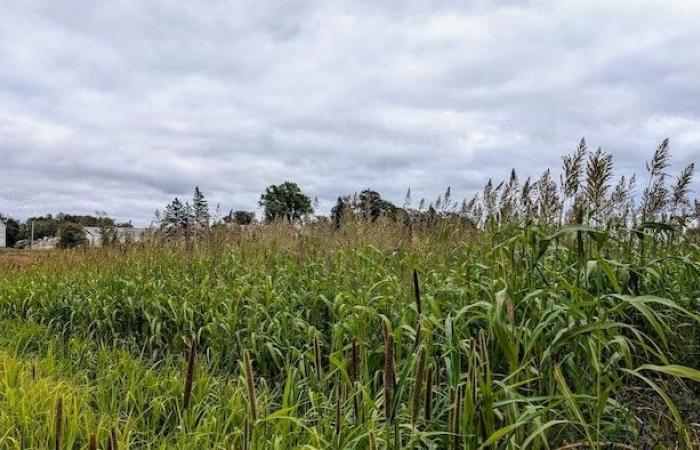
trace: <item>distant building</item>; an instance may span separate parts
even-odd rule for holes
[[[6,235],[7,226],[6,225],[1,219],[0,221],[0,248],[4,248],[7,246]]]
[[[121,243],[134,242],[139,242],[143,240],[148,228],[122,227],[84,227],[86,238],[89,245],[93,247],[99,247],[103,245],[103,233],[111,233],[111,234],[115,240]]]

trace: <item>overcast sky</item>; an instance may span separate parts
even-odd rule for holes
[[[87,213],[103,210],[121,220],[148,223],[154,211],[176,196],[189,198],[195,185],[202,187],[213,207],[219,201],[223,209],[255,209],[264,186],[294,180],[326,211],[337,196],[371,187],[399,204],[409,186],[415,199],[434,200],[448,185],[460,199],[483,186],[488,177],[504,178],[514,166],[522,177],[560,166],[561,157],[585,135],[591,149],[600,146],[614,154],[617,173],[644,172],[644,164],[663,137],[670,136],[674,170],[700,158],[700,1],[441,1],[258,1],[84,0],[0,0],[0,211],[22,218],[32,214],[65,211]]]

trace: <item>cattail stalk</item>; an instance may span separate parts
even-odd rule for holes
[[[55,410],[55,437],[54,441],[55,445],[55,450],[60,450],[62,445],[63,429],[64,422],[63,417],[63,399],[59,397],[57,400]]]
[[[385,340],[384,380],[384,397],[385,417],[388,423],[391,423],[393,416],[393,408],[396,378],[395,377],[395,366],[394,343],[394,335],[389,329],[387,324],[386,329]]]
[[[250,419],[254,423],[257,419],[256,396],[254,377],[250,356],[249,353],[246,349],[243,354],[243,359],[246,382],[247,392],[248,390],[249,409]]]
[[[427,349],[425,345],[421,345],[418,351],[418,357],[415,375],[414,386],[411,410],[411,422],[414,427],[416,425],[420,412],[422,397],[422,391],[424,384],[425,370],[427,353]]]
[[[428,366],[426,378],[425,397],[425,420],[427,424],[432,418],[433,400],[433,383],[434,367],[432,364]]]
[[[186,410],[189,408],[191,397],[193,382],[194,371],[196,362],[196,343],[192,341],[190,348],[186,371],[185,382],[183,394],[183,409]]]

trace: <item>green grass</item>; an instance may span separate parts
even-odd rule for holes
[[[610,443],[629,448],[697,445],[700,377],[700,248],[679,233],[648,227],[642,234],[578,227],[549,230],[532,227],[485,233],[445,222],[436,229],[411,233],[392,224],[351,224],[339,232],[319,226],[299,231],[281,225],[245,233],[215,233],[195,244],[159,243],[104,250],[53,252],[0,272],[0,412],[0,448],[45,448],[54,446],[56,402],[63,400],[62,448],[87,448],[92,433],[103,448],[113,428],[120,448],[369,448],[372,435],[380,448],[554,449],[573,442],[599,449]],[[189,344],[197,343],[189,408],[183,404]],[[420,280],[420,307],[414,293],[413,269]],[[395,345],[393,362],[385,357],[391,337]],[[393,395],[385,395],[386,380],[392,380]]]

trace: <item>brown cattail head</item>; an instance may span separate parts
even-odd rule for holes
[[[452,448],[456,450],[459,448],[459,440],[461,433],[461,414],[462,392],[461,385],[458,385],[456,389],[455,398],[455,402],[453,406],[454,410],[453,415],[453,420],[452,433],[453,443]]]
[[[31,362],[31,366],[32,380],[36,380],[36,362],[35,358],[32,358]]]
[[[378,450],[376,433],[372,430],[369,434],[369,449],[372,450]]]
[[[433,401],[433,385],[434,367],[432,364],[428,366],[426,378],[425,391],[425,419],[426,423],[430,421],[432,417]]]
[[[424,384],[425,370],[427,354],[427,349],[425,345],[421,345],[418,351],[415,375],[411,409],[411,423],[415,426],[419,416],[422,398],[422,391]]]
[[[320,343],[317,335],[315,334],[313,338],[314,358],[314,363],[315,367],[316,375],[320,382],[322,378],[322,367],[321,352]]]
[[[417,314],[418,312],[419,316],[422,312],[421,296],[420,291],[419,278],[417,270],[413,269],[413,281],[415,298]]]
[[[116,430],[113,426],[111,429],[109,440],[109,448],[112,450],[118,450],[118,442],[117,437]]]
[[[256,396],[254,377],[251,359],[248,350],[244,350],[243,355],[243,363],[245,374],[247,391],[248,391],[249,408],[249,412],[250,420],[254,423],[257,419]]]
[[[249,439],[250,433],[248,417],[244,419],[243,438],[243,444],[242,446],[243,450],[248,450],[249,446]]]
[[[353,383],[358,380],[359,376],[359,358],[356,339],[353,339],[352,343],[351,352],[350,371],[349,375],[350,377],[350,381]]]
[[[341,427],[341,419],[342,415],[341,408],[341,393],[339,388],[336,396],[335,415],[335,432],[336,436],[340,435]]]
[[[455,390],[454,386],[449,386],[448,409],[448,419],[447,423],[448,427],[448,432],[450,435],[454,433],[454,407],[456,395],[455,394]]]
[[[55,437],[54,441],[55,445],[55,450],[59,450],[62,444],[63,430],[63,400],[60,396],[57,400],[55,410]]]
[[[507,294],[507,292],[506,291],[504,301],[506,309],[507,318],[508,318],[509,325],[513,326],[515,322],[515,308],[513,300],[511,296]]]
[[[394,334],[386,327],[385,344],[384,377],[384,396],[385,418],[390,423],[393,419],[393,408],[396,377],[395,376]]]
[[[88,448],[90,450],[97,450],[97,445],[96,436],[93,432],[91,435],[90,433]]]
[[[187,365],[185,377],[185,383],[183,393],[183,409],[186,410],[189,408],[193,383],[194,372],[196,361],[196,344],[193,340],[190,345],[189,355]]]
[[[357,345],[357,341],[353,338],[351,350],[351,357],[349,375],[350,376],[352,392],[351,393],[353,400],[353,411],[356,425],[359,421],[359,392],[356,385],[359,377],[359,358]]]

